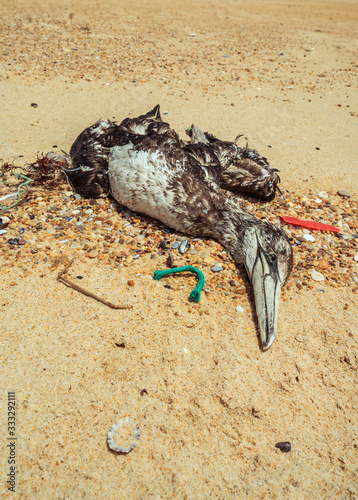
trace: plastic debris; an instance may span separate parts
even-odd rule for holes
[[[166,270],[160,270],[154,271],[154,279],[159,280],[163,277],[167,275],[184,272],[191,272],[195,273],[198,277],[198,283],[194,290],[190,294],[189,298],[199,303],[200,299],[200,293],[204,285],[205,281],[203,273],[198,269],[192,266],[188,265],[182,267],[174,268]]]
[[[340,231],[340,229],[332,226],[317,222],[311,221],[301,220],[297,218],[293,217],[285,216],[281,216],[280,219],[288,224],[309,228],[310,229],[325,231],[329,231],[337,233],[341,232]]]
[[[124,453],[126,454],[133,450],[137,445],[139,440],[140,434],[140,430],[138,425],[131,418],[127,417],[126,418],[117,423],[113,425],[108,433],[107,441],[110,449],[116,452],[120,453]],[[134,429],[134,440],[131,445],[127,447],[121,446],[116,445],[113,440],[114,432],[125,424],[130,423]]]

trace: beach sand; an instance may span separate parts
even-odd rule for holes
[[[46,2],[2,0],[0,8],[2,56],[0,62],[1,128],[0,158],[19,166],[36,161],[38,154],[69,149],[79,133],[99,118],[118,120],[145,113],[159,103],[164,119],[185,138],[185,129],[193,123],[222,139],[233,140],[238,134],[280,171],[283,197],[268,205],[242,200],[251,212],[276,222],[279,214],[317,220],[339,227],[346,239],[329,233],[314,233],[315,243],[297,241],[310,231],[284,226],[294,240],[295,268],[281,300],[277,339],[268,353],[260,350],[251,288],[242,269],[238,272],[221,245],[209,240],[191,241],[191,251],[181,257],[175,250],[176,264],[192,263],[204,271],[207,289],[198,305],[187,300],[196,282],[195,276],[177,276],[154,282],[153,270],[165,268],[169,251],[157,250],[161,240],[173,242],[186,236],[162,232],[162,223],[125,210],[106,198],[91,206],[89,200],[75,199],[70,186],[64,183],[52,191],[31,184],[27,199],[3,214],[11,220],[0,238],[1,412],[2,436],[0,497],[5,498],[97,499],[102,498],[240,498],[259,499],[358,498],[358,381],[358,261],[357,216],[358,212],[357,1],[219,1],[113,1],[107,0]],[[129,454],[116,454],[108,448],[106,438],[111,426],[128,416],[140,426],[139,444]],[[10,470],[6,403],[9,390],[16,394],[16,462],[15,497],[6,481]],[[57,275],[72,257],[76,259],[67,274],[72,280],[113,303],[133,305],[132,309],[113,310],[57,281]],[[19,182],[9,171],[0,181],[0,197],[14,191]],[[130,444],[131,428],[121,437],[115,433],[116,443]],[[274,444],[289,440],[292,451],[283,454]],[[324,275],[324,281],[316,282],[311,277],[313,269]],[[222,273],[211,272],[213,262],[223,263]],[[22,245],[10,245],[8,239],[23,237]],[[349,191],[350,197],[338,196],[341,189]]]

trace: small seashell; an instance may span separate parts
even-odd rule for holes
[[[176,240],[171,246],[172,249],[174,249],[178,248],[179,244],[178,240],[177,242]]]
[[[303,237],[305,240],[313,242],[315,241],[315,238],[310,234],[304,234]]]
[[[324,191],[322,191],[318,193],[318,196],[321,198],[326,199],[328,198],[328,194]]]
[[[188,239],[187,241],[187,239],[183,239],[181,243],[180,242],[179,251],[181,254],[184,254],[187,248]]]
[[[358,255],[357,253],[354,257],[354,259],[357,263],[358,261]]]
[[[240,313],[244,312],[244,308],[242,308],[239,304],[236,308],[236,311]]]
[[[12,238],[8,240],[7,243],[11,245],[18,245],[19,243],[19,238]]]
[[[167,243],[166,245],[166,241],[163,240],[159,243],[158,248],[160,250],[165,250]]]
[[[119,453],[128,453],[136,447],[138,443],[140,435],[140,430],[138,425],[133,420],[127,417],[118,423],[113,425],[108,433],[107,441],[110,449]],[[127,423],[131,424],[134,428],[134,441],[130,446],[126,447],[117,446],[114,442],[113,437],[114,433],[117,429],[122,427],[122,425]]]
[[[212,272],[218,272],[223,271],[223,266],[222,268],[219,264],[218,266],[213,266],[211,269]]]

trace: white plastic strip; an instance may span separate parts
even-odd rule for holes
[[[121,453],[128,453],[136,447],[138,443],[140,435],[140,430],[138,425],[131,418],[127,417],[118,423],[117,423],[112,426],[108,434],[108,438],[107,439],[109,447],[114,451]],[[134,440],[132,444],[128,447],[122,447],[115,444],[113,439],[114,433],[117,429],[121,428],[126,422],[132,425],[134,429]]]

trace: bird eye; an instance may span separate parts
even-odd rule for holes
[[[272,263],[276,262],[277,260],[277,256],[274,254],[269,254],[268,257],[269,262]]]

